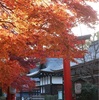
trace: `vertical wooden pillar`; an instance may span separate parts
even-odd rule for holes
[[[9,86],[7,92],[7,96],[6,100],[15,100],[15,94],[11,94],[10,92],[10,88]]]
[[[15,100],[16,98],[15,99],[15,94],[11,94],[11,100]]]
[[[64,100],[72,100],[72,86],[71,73],[70,64],[70,60],[66,59],[63,59],[63,68],[64,66],[63,71],[64,77],[63,75],[64,79]]]
[[[10,100],[11,98],[10,91],[9,90],[9,86],[7,92],[7,96],[6,100]]]
[[[0,88],[0,96],[2,96],[2,88]]]

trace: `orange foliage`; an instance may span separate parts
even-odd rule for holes
[[[7,62],[3,62],[1,63],[0,61],[0,84],[1,82],[0,87],[1,87],[5,90],[7,90],[7,87],[10,86],[14,79],[15,81],[16,77],[18,77],[20,73],[24,72],[24,69],[23,68],[19,66],[18,62],[14,61],[5,61]]]
[[[96,12],[89,6],[84,3],[84,0],[64,0],[64,3],[58,2],[58,0],[47,0],[0,0],[0,71],[0,83],[3,88],[6,84],[6,88],[7,87],[12,84],[14,84],[15,81],[20,82],[16,79],[21,76],[19,75],[25,75],[22,73],[26,73],[25,74],[29,71],[28,68],[24,68],[20,62],[16,59],[11,58],[11,56],[18,57],[23,59],[28,58],[35,58],[44,59],[47,57],[61,57],[65,58],[69,57],[70,60],[74,60],[74,56],[79,56],[79,53],[82,54],[84,53],[80,50],[75,46],[80,44],[78,43],[80,42],[76,41],[76,38],[71,31],[72,28],[76,25],[76,21],[80,20],[79,21],[84,23],[90,26],[96,22],[98,20]],[[19,80],[21,80],[20,77]],[[96,0],[91,0],[94,1]],[[81,1],[83,2],[78,2]]]
[[[13,80],[13,83],[11,85],[12,87],[18,89],[16,90],[24,91],[28,91],[33,89],[34,87],[35,89],[35,82],[26,76],[21,76],[20,74],[14,82]]]

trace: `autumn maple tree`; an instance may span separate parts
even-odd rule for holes
[[[23,77],[23,81],[25,76],[31,68],[34,68],[36,63],[34,60],[39,58],[43,61],[47,57],[59,57],[66,58],[69,56],[69,60],[74,60],[75,56],[76,56],[75,53],[81,53],[82,51],[76,48],[78,47],[75,47],[81,43],[77,41],[77,39],[73,34],[71,30],[71,29],[77,25],[76,22],[87,24],[90,28],[92,25],[97,23],[98,18],[97,17],[97,13],[84,1],[97,2],[96,0],[63,0],[65,1],[57,0],[0,0],[0,87],[2,87],[5,91],[10,86],[17,88],[15,84],[15,82],[22,84],[21,78]],[[31,59],[33,60],[33,63],[24,64],[25,61]]]

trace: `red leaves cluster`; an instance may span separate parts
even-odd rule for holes
[[[20,76],[22,75],[18,76],[16,80],[12,82],[14,83],[11,84],[12,87],[18,89],[16,90],[25,91],[31,91],[34,87],[35,89],[35,81],[34,81],[26,76]]]
[[[75,56],[79,56],[77,55],[82,54],[84,53],[76,47],[76,46],[80,44],[80,42],[76,41],[76,37],[72,34],[71,29],[76,25],[76,21],[84,22],[85,24],[90,25],[96,22],[97,20],[97,16],[95,11],[90,7],[85,4],[84,0],[64,0],[64,3],[59,2],[55,2],[56,0],[49,1],[45,0],[0,0],[0,71],[1,69],[0,76],[0,81],[1,87],[7,87],[12,84],[12,86],[22,89],[22,86],[27,86],[31,88],[32,84],[31,80],[29,80],[23,75],[26,74],[30,69],[30,67],[34,67],[36,62],[32,62],[26,59],[33,58],[45,59],[47,57],[61,57],[65,58],[69,57],[70,60],[73,60]],[[19,87],[18,87],[18,83],[20,84]],[[6,83],[8,80],[8,84]],[[33,84],[34,86],[34,81]]]
[[[81,4],[78,2],[74,2],[68,5],[71,7],[72,7],[72,8],[76,13],[76,17],[78,18],[79,22],[83,22],[89,25],[90,26],[95,23],[97,20],[98,20],[96,11],[94,11],[92,7],[86,4],[85,5]],[[90,24],[91,24],[91,25],[90,25]]]
[[[14,79],[15,80],[19,75],[19,74],[24,72],[24,69],[19,65],[17,61],[2,61],[2,64],[0,61],[0,88],[1,86],[3,90],[7,90],[7,87],[10,86]]]

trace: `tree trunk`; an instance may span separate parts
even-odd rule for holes
[[[7,92],[7,96],[6,100],[15,100],[15,94],[11,94],[10,92],[10,88],[9,86]]]

